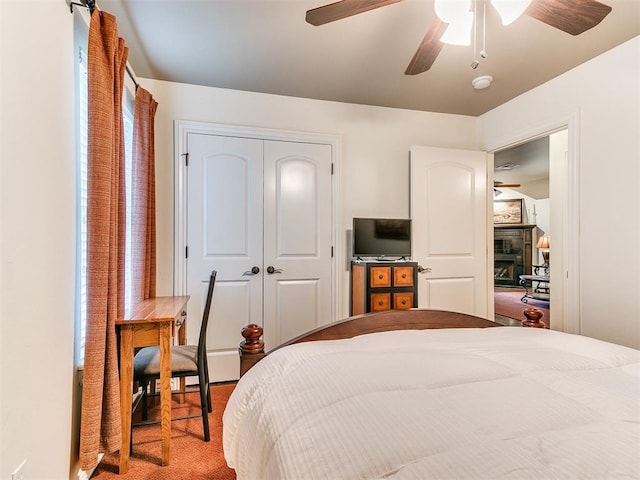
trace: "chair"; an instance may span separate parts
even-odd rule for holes
[[[206,334],[216,276],[215,269],[210,276],[206,301],[197,345],[177,345],[171,347],[171,378],[181,378],[193,376],[198,376],[202,419],[203,423],[204,441],[209,442],[210,438],[208,415],[212,410],[207,359],[206,340]],[[140,383],[144,390],[141,398],[142,406],[142,421],[136,425],[144,424],[159,423],[146,421],[147,415],[147,391],[149,382],[160,378],[160,362],[159,347],[154,346],[143,348],[134,355],[134,380]],[[172,419],[179,420],[197,417],[201,415],[191,415]],[[171,393],[185,394],[185,391],[175,391]]]

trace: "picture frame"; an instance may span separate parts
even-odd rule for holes
[[[494,220],[494,224],[523,224],[522,205],[522,199],[511,199],[509,200],[494,200],[494,212],[493,216]]]

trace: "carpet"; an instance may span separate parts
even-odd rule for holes
[[[204,442],[202,435],[202,417],[172,422],[171,439],[171,461],[169,466],[161,466],[160,424],[133,428],[133,450],[130,460],[129,471],[123,475],[118,474],[119,456],[117,452],[104,457],[91,478],[99,480],[131,480],[135,479],[154,480],[236,480],[235,471],[227,467],[222,450],[222,415],[228,399],[236,383],[211,385],[213,411],[209,416],[211,442]],[[174,398],[172,412],[174,417],[199,413],[199,393],[186,394],[186,402],[181,405]],[[150,418],[157,418],[154,414],[159,412],[159,399],[156,406],[150,409]]]
[[[494,291],[494,297],[495,311],[496,315],[512,318],[521,321],[525,319],[523,312],[526,308],[533,307],[542,311],[543,315],[542,320],[545,324],[550,325],[551,317],[550,319],[549,303],[529,298],[527,303],[524,303],[520,300],[524,294],[524,289],[518,288],[502,288],[496,287]]]

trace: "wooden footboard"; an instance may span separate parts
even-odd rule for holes
[[[479,317],[455,312],[426,309],[409,309],[407,310],[393,310],[376,313],[368,313],[347,318],[315,329],[288,341],[266,353],[261,338],[263,332],[262,327],[254,324],[242,328],[242,334],[245,339],[240,345],[240,377],[266,355],[271,352],[288,345],[310,341],[343,339],[365,334],[396,330],[451,328],[479,328],[501,326],[497,323]]]

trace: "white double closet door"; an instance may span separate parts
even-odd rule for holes
[[[211,382],[235,379],[239,376],[238,346],[243,339],[240,333],[243,326],[253,323],[263,326],[265,345],[267,349],[330,320],[332,313],[332,145],[233,137],[202,133],[187,133],[186,141],[189,163],[186,169],[187,231],[186,288],[190,296],[187,335],[189,344],[197,344],[208,278],[212,270],[218,271],[207,335],[208,362]]]

